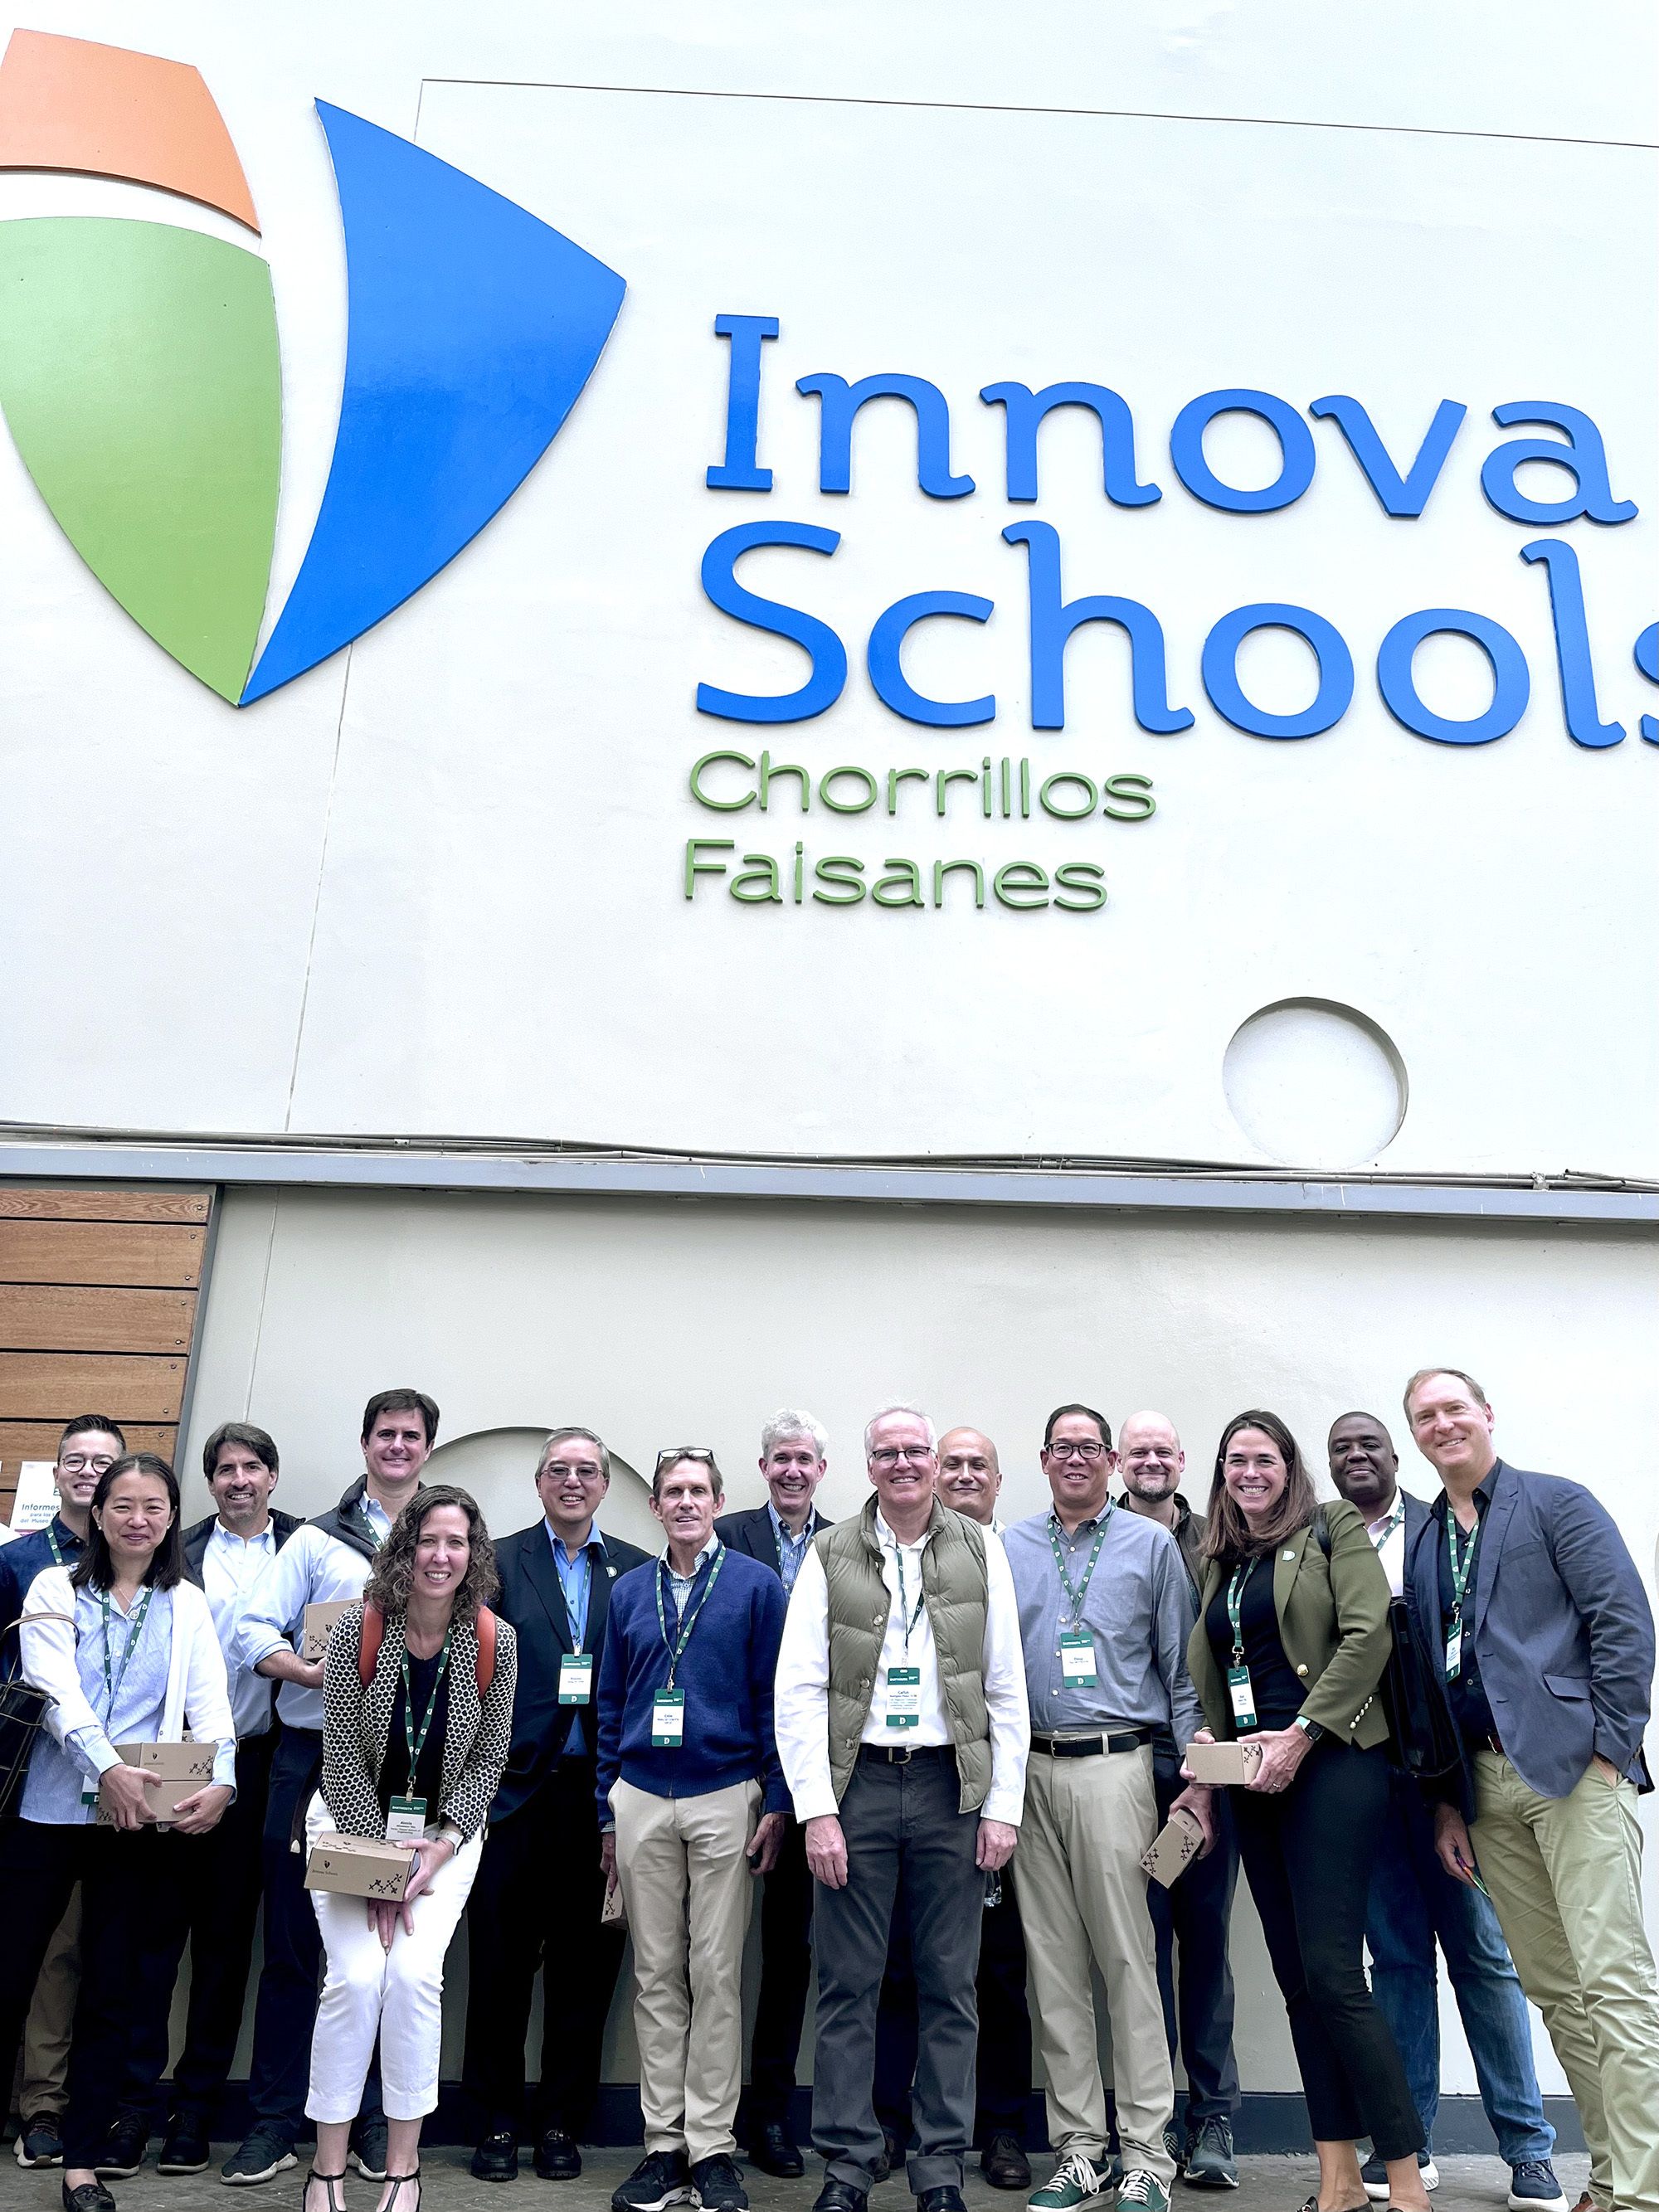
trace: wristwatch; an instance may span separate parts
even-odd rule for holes
[[[1299,1715],[1292,1724],[1304,1732],[1307,1738],[1310,1747],[1316,1747],[1325,1737],[1328,1732],[1321,1723]]]

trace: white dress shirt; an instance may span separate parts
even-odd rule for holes
[[[302,1639],[304,1608],[307,1604],[360,1598],[373,1571],[370,1560],[322,1528],[308,1523],[295,1532],[283,1549],[264,1565],[242,1601],[235,1638],[235,1655],[242,1666],[251,1670],[272,1652],[285,1645],[297,1653]],[[277,1686],[276,1711],[286,1726],[320,1732],[324,1725],[324,1691],[286,1680]],[[369,1521],[384,1539],[385,1512],[370,1501]]]
[[[274,1683],[241,1664],[235,1636],[247,1595],[265,1566],[276,1554],[276,1531],[270,1524],[252,1539],[243,1540],[216,1520],[203,1555],[203,1585],[228,1669],[230,1698],[238,1740],[266,1733],[271,1725]]]
[[[1402,1595],[1405,1544],[1403,1495],[1398,1494],[1389,1511],[1366,1525],[1394,1596]]]
[[[902,1547],[878,1510],[873,1528],[882,1548],[882,1573],[890,1600],[884,1643],[862,1741],[916,1748],[947,1745],[952,1741],[929,1614],[921,1600],[922,1556],[932,1531]],[[780,1756],[799,1822],[836,1813],[828,1735],[829,1636],[828,1589],[822,1563],[814,1547],[803,1561],[789,1604],[775,1678],[775,1725]],[[1030,1731],[1021,1638],[1012,1578],[1000,1543],[985,1546],[988,1598],[981,1663],[990,1729],[993,1778],[980,1817],[1018,1826],[1021,1817]],[[919,1670],[919,1725],[901,1733],[886,1728],[888,1668],[909,1667]],[[899,1553],[907,1607],[902,1610]],[[907,1644],[904,1622],[914,1616]]]

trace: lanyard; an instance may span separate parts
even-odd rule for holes
[[[1396,1498],[1395,1505],[1387,1518],[1380,1532],[1372,1537],[1374,1547],[1379,1553],[1403,1520],[1405,1505],[1404,1494],[1399,1494]]]
[[[406,1789],[412,1793],[418,1764],[430,1727],[447,1667],[453,1623],[446,1632],[431,1691],[417,1733],[411,1738],[414,1708],[414,1696],[408,1650],[406,1643],[402,1660],[402,1675],[404,1696],[404,1739],[410,1753]]]
[[[111,1603],[107,1591],[100,1593],[103,1632],[103,1666],[106,1692],[106,1724],[112,1721],[115,1699],[124,1681],[133,1651],[141,1637],[154,1592],[153,1586],[149,1586],[127,1621],[128,1633],[118,1670],[112,1670],[110,1642]]]
[[[905,1654],[908,1656],[911,1633],[920,1621],[925,1605],[925,1583],[920,1589],[913,1612],[908,1607],[902,1549],[895,1538],[893,1551],[899,1587],[900,1619]]]
[[[1477,1520],[1460,1562],[1457,1525],[1449,1503],[1445,1517],[1448,1540],[1449,1557],[1454,1590],[1451,1623],[1455,1626],[1461,1622],[1462,1606],[1471,1574],[1482,1522],[1477,1510]]]
[[[1227,1591],[1226,1604],[1233,1636],[1232,1658],[1235,1667],[1243,1664],[1243,1648],[1241,1623],[1242,1598],[1243,1590],[1256,1562],[1255,1555],[1249,1561],[1235,1568]]]
[[[670,1664],[666,1688],[673,1690],[676,1668],[685,1650],[696,1621],[708,1601],[723,1564],[726,1547],[719,1544],[712,1559],[703,1594],[694,1608],[689,1601],[677,1644],[669,1637],[663,1594],[663,1577],[669,1571],[665,1557],[660,1563],[656,1583],[656,1603],[664,1644],[670,1651]]]
[[[1115,1501],[1109,1499],[1098,1522],[1097,1531],[1080,1586],[1073,1590],[1067,1574],[1066,1556],[1059,1539],[1056,1516],[1050,1516],[1048,1531],[1060,1584],[1071,1606],[1073,1623],[1080,1620],[1083,1603],[1103,1542],[1109,1522],[1115,1508]]]
[[[49,1524],[46,1533],[54,1564],[61,1569],[65,1564],[55,1533],[55,1529]]]
[[[576,1603],[573,1606],[570,1590],[566,1582],[567,1561],[561,1541],[555,1540],[555,1557],[571,1637],[573,1655],[581,1656],[592,1571],[591,1553],[584,1547],[578,1565],[570,1571],[577,1574]]]

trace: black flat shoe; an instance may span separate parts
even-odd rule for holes
[[[539,2178],[552,2180],[569,2180],[580,2178],[582,2172],[582,2161],[578,2146],[568,2131],[550,2126],[542,2135],[535,2154],[534,2170]]]
[[[117,2200],[100,2179],[80,2185],[72,2189],[66,2180],[61,2185],[62,2198],[64,2212],[117,2212]]]
[[[494,2183],[505,2183],[516,2179],[519,2170],[516,2135],[511,2130],[501,2130],[487,2136],[477,2143],[469,2169],[473,2178]]]
[[[783,2122],[768,2122],[750,2133],[747,2153],[751,2162],[769,2175],[782,2179],[800,2179],[804,2173],[804,2160],[800,2151]]]

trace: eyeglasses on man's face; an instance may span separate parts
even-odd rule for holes
[[[100,1475],[114,1463],[115,1455],[88,1455],[82,1453],[70,1453],[63,1455],[57,1463],[63,1472],[72,1474],[89,1471]]]
[[[924,1444],[882,1447],[869,1454],[872,1464],[885,1468],[892,1468],[902,1461],[911,1464],[919,1464],[933,1457],[934,1447]]]
[[[1103,1456],[1106,1447],[1097,1440],[1054,1439],[1048,1448],[1048,1456],[1061,1460],[1075,1458],[1091,1462]]]

